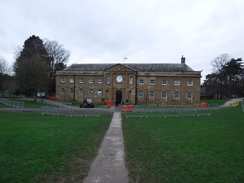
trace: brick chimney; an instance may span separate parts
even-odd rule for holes
[[[185,56],[184,58],[182,54],[181,61],[182,64],[185,63]]]

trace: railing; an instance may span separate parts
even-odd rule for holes
[[[131,117],[138,117],[142,118],[143,117],[147,118],[152,117],[156,117],[160,118],[165,117],[163,118],[171,117],[175,117],[192,116],[192,117],[196,116],[198,117],[204,115],[210,116],[211,114],[211,108],[209,107],[187,107],[175,108],[173,107],[169,108],[161,107],[163,108],[158,107],[160,108],[145,108],[147,109],[139,108],[128,108],[130,109],[129,111],[126,107],[123,111],[123,107],[122,110],[126,118]]]
[[[39,98],[36,99],[36,100],[38,103],[49,104],[47,105],[58,106],[58,107],[63,106],[63,107],[66,106],[72,106],[72,103],[70,102],[62,102],[55,100],[51,100]]]
[[[5,104],[5,105],[17,108],[24,108],[24,102],[16,101],[11,100],[3,98],[0,98],[0,103]]]
[[[100,117],[101,115],[101,111],[86,110],[81,109],[77,110],[75,110],[70,107],[55,107],[43,106],[41,109],[41,113],[42,115],[49,114],[56,116],[60,116],[63,115],[67,117],[77,116],[82,117]]]

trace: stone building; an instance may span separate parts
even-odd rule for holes
[[[166,105],[190,105],[197,104],[200,100],[200,85],[201,71],[195,71],[188,66],[185,62],[185,58],[182,56],[180,63],[174,63],[165,64],[167,63],[144,64],[96,64],[74,64],[63,71],[58,71],[56,74],[56,97],[61,100],[70,100],[79,101],[83,98],[92,98],[95,103],[101,103],[102,99],[115,102],[116,100],[120,103],[122,102],[130,104]]]

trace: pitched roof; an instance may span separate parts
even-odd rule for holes
[[[191,68],[186,64],[168,64],[164,63],[162,64],[158,63],[150,64],[142,64],[130,63],[128,64],[120,64],[137,71],[151,71],[170,72],[180,72],[185,71],[183,72],[191,71],[195,71]],[[66,69],[68,71],[84,71],[82,70],[89,71],[103,71],[108,69],[119,64],[115,64],[109,63],[111,64],[73,64]]]

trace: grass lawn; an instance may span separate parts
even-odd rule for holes
[[[4,104],[0,103],[0,108],[13,108]]]
[[[43,116],[38,113],[15,113],[1,112],[0,117],[0,183],[8,183],[55,182],[81,182],[88,173],[90,164],[95,156],[101,142],[110,123],[112,116],[111,114],[104,114],[99,118],[89,117],[91,118],[70,117],[46,115]]]
[[[126,165],[129,171],[130,182],[151,183],[231,183],[244,183],[244,113],[240,107],[213,110],[211,116],[168,118],[125,118],[123,115],[123,128],[126,156]]]

